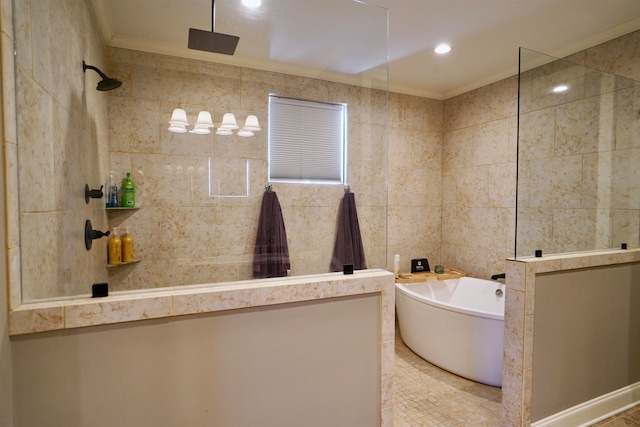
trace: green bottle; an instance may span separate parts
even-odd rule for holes
[[[135,183],[131,179],[131,174],[129,171],[126,178],[123,182],[122,187],[122,206],[128,208],[135,208]]]

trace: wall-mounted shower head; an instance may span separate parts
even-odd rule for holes
[[[106,91],[115,89],[121,86],[123,84],[120,80],[106,76],[101,70],[94,66],[88,65],[83,61],[83,72],[86,72],[87,68],[95,71],[101,76],[102,80],[97,85],[96,89],[100,91]]]

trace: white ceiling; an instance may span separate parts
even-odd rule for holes
[[[640,0],[368,0],[368,5],[348,0],[264,0],[261,9],[247,11],[238,0],[216,0],[215,31],[240,36],[240,42],[233,56],[187,49],[189,27],[211,31],[211,0],[92,0],[107,44],[111,46],[205,60],[346,82],[363,82],[380,87],[379,80],[388,80],[388,90],[440,99],[445,99],[517,74],[519,47],[558,57],[566,56],[640,28]],[[441,42],[449,42],[454,50],[446,56],[435,55],[433,48]],[[386,26],[388,9],[388,70],[386,66],[387,51]]]

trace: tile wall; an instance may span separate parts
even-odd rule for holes
[[[29,143],[6,148],[9,167],[20,156],[19,172],[22,236],[8,235],[10,253],[22,254],[23,264],[21,277],[11,268],[12,283],[25,282],[24,300],[88,293],[92,283],[108,280],[114,290],[247,279],[251,276],[251,260],[262,192],[266,183],[266,98],[268,93],[350,103],[349,183],[356,197],[369,267],[389,267],[396,252],[401,255],[401,270],[408,270],[411,257],[428,257],[431,264],[442,263],[484,278],[504,271],[504,259],[514,253],[517,102],[517,76],[442,101],[281,74],[115,48],[104,48],[90,7],[84,2],[45,3],[16,1],[18,89],[26,94],[19,108],[18,139]],[[283,208],[292,259],[292,275],[327,271],[332,250],[338,204],[344,192],[341,187],[273,184]],[[207,108],[218,122],[224,112],[233,111],[241,119],[252,112],[258,115],[264,130],[249,138],[171,134],[165,127],[174,107],[185,108],[193,122],[199,110]],[[127,225],[135,238],[137,265],[105,270],[106,241],[96,241],[94,249],[88,253],[81,242],[84,219],[91,219],[96,229]],[[87,206],[80,194],[86,183],[99,188],[111,169],[120,177],[130,170],[138,186],[139,211],[104,213],[101,201],[93,200]],[[638,32],[574,55],[573,60],[637,78]],[[125,81],[120,90],[104,93],[93,90],[99,76],[81,73],[82,59]],[[612,214],[629,230],[636,228],[638,198],[630,197],[628,206]],[[637,119],[626,131],[631,156],[619,156],[622,163],[634,164]],[[217,197],[242,193],[248,165],[249,197]],[[547,170],[560,160],[543,158],[536,173]],[[574,242],[575,234],[566,232],[558,237]],[[568,221],[577,221],[570,208],[565,213]],[[12,286],[12,301],[21,301]],[[545,229],[533,232],[545,236]],[[388,130],[384,125],[388,113]]]
[[[124,82],[121,90],[110,93],[108,109],[111,168],[119,178],[131,171],[136,185],[139,210],[109,212],[110,227],[128,227],[134,238],[139,264],[110,269],[110,285],[117,290],[147,288],[248,279],[252,277],[253,252],[262,196],[267,180],[267,113],[269,92],[285,96],[349,104],[348,182],[356,200],[368,267],[386,267],[386,223],[387,219],[386,168],[386,134],[387,94],[383,91],[239,67],[115,48],[107,50],[109,66]],[[345,191],[342,185],[324,185],[272,183],[281,205],[287,233],[292,275],[310,274],[328,271],[334,244],[338,207]],[[192,124],[201,110],[209,111],[217,125],[225,112],[233,112],[241,123],[248,114],[257,114],[263,130],[252,137],[182,134],[171,133],[167,129],[172,110],[179,107],[185,109]]]
[[[619,247],[624,242],[631,247],[638,247],[640,196],[639,180],[640,144],[637,139],[640,122],[636,107],[640,85],[633,80],[606,73],[566,60],[560,60],[523,73],[521,81],[520,124],[520,166],[518,196],[518,255],[532,255],[535,249],[542,249],[544,253],[559,253]],[[551,88],[562,83],[567,84],[570,90],[560,94],[550,92]],[[582,54],[572,58],[584,63]]]
[[[14,307],[23,301],[89,292],[93,283],[106,280],[103,251],[87,252],[84,246],[84,223],[91,218],[94,228],[106,231],[107,219],[97,200],[86,205],[84,198],[84,185],[88,184],[93,188],[101,188],[108,166],[108,125],[106,121],[107,106],[105,94],[94,90],[100,77],[93,71],[83,72],[82,60],[106,71],[104,46],[92,8],[88,2],[34,2],[19,0],[14,2],[16,63],[17,117],[17,145],[7,144],[7,191],[12,207],[8,216],[8,245],[10,256],[11,303]],[[16,224],[18,193],[20,206],[20,235]],[[15,283],[29,284],[23,287],[21,298]],[[22,259],[21,277],[18,268]]]
[[[442,261],[444,265],[462,269],[474,277],[485,278],[505,271],[504,259],[513,255],[515,221],[514,216],[516,185],[517,77],[512,77],[444,101],[442,216]]]
[[[261,197],[266,182],[266,130],[249,138],[170,134],[165,128],[174,107],[186,108],[192,121],[201,109],[209,110],[218,122],[223,113],[231,110],[240,118],[255,112],[266,129],[267,93],[349,103],[349,184],[356,197],[368,266],[386,268],[396,252],[401,255],[403,270],[408,270],[410,258],[426,256],[438,263],[440,256],[440,230],[442,102],[381,91],[318,80],[114,48],[104,50],[92,10],[83,2],[63,4],[17,1],[15,12],[17,25],[19,138],[22,152],[7,156],[14,160],[7,176],[19,171],[22,236],[9,236],[9,248],[22,257],[22,271],[13,262],[12,282],[25,284],[23,296],[18,285],[12,287],[14,307],[25,301],[88,293],[92,283],[107,281],[117,290],[245,279],[251,277],[251,261]],[[343,194],[343,187],[273,184],[282,205],[288,233],[293,275],[327,271],[332,251],[338,204]],[[91,218],[94,228],[105,231],[115,226],[128,226],[136,242],[136,256],[142,263],[105,271],[106,240],[97,240],[89,253],[82,244],[84,220]],[[95,189],[104,183],[111,169],[119,179],[130,170],[138,186],[138,211],[105,213],[99,200],[85,204],[82,194],[85,182]],[[106,93],[94,91],[99,76],[80,71],[83,60],[124,81],[122,88]],[[238,193],[246,182],[245,165],[249,165],[249,197],[215,197]],[[387,184],[393,206],[387,209]],[[387,136],[393,153],[387,159]],[[385,127],[387,113],[391,123],[388,131]],[[390,238],[387,251],[387,226]]]
[[[518,220],[518,254],[532,255],[535,248],[548,253],[616,247],[624,241],[631,247],[638,247],[640,199],[637,192],[640,130],[638,84],[621,78],[610,81],[599,73],[561,61],[566,66],[549,74],[565,73],[582,86],[578,97],[553,104],[525,79],[521,123],[521,144],[518,198],[521,202]],[[515,76],[444,101],[442,216],[442,260],[445,265],[455,266],[477,277],[487,278],[504,270],[504,259],[514,255],[515,230],[518,82]],[[640,30],[570,56],[570,61],[631,79],[639,80]],[[616,185],[627,189],[622,192],[611,191]],[[607,153],[595,156],[596,146]],[[538,74],[535,79],[540,86],[544,80]],[[537,90],[535,104],[531,96]],[[607,95],[594,97],[599,92]],[[557,179],[549,180],[552,173]]]

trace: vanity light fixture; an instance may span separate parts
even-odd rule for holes
[[[187,126],[190,126],[185,109],[177,108],[173,110],[168,130],[175,133],[190,133],[203,135],[210,134],[211,130],[214,126],[211,115],[208,111],[201,111],[198,115],[197,121],[192,129],[188,131]],[[227,136],[232,135],[237,129],[237,135],[243,137],[253,136],[255,132],[261,130],[258,119],[256,115],[250,115],[246,117],[245,124],[242,129],[238,126],[234,113],[225,113],[222,122],[216,131],[217,135]]]
[[[244,126],[240,129],[238,125],[234,113],[224,113],[222,124],[221,124],[216,132],[217,135],[227,136],[232,134],[234,130],[237,130],[237,136],[246,137],[254,136],[254,131],[261,131],[257,116],[253,115],[247,116]]]
[[[445,54],[450,52],[451,50],[451,46],[447,44],[443,43],[441,44],[440,44],[434,49],[435,53],[441,54]]]

